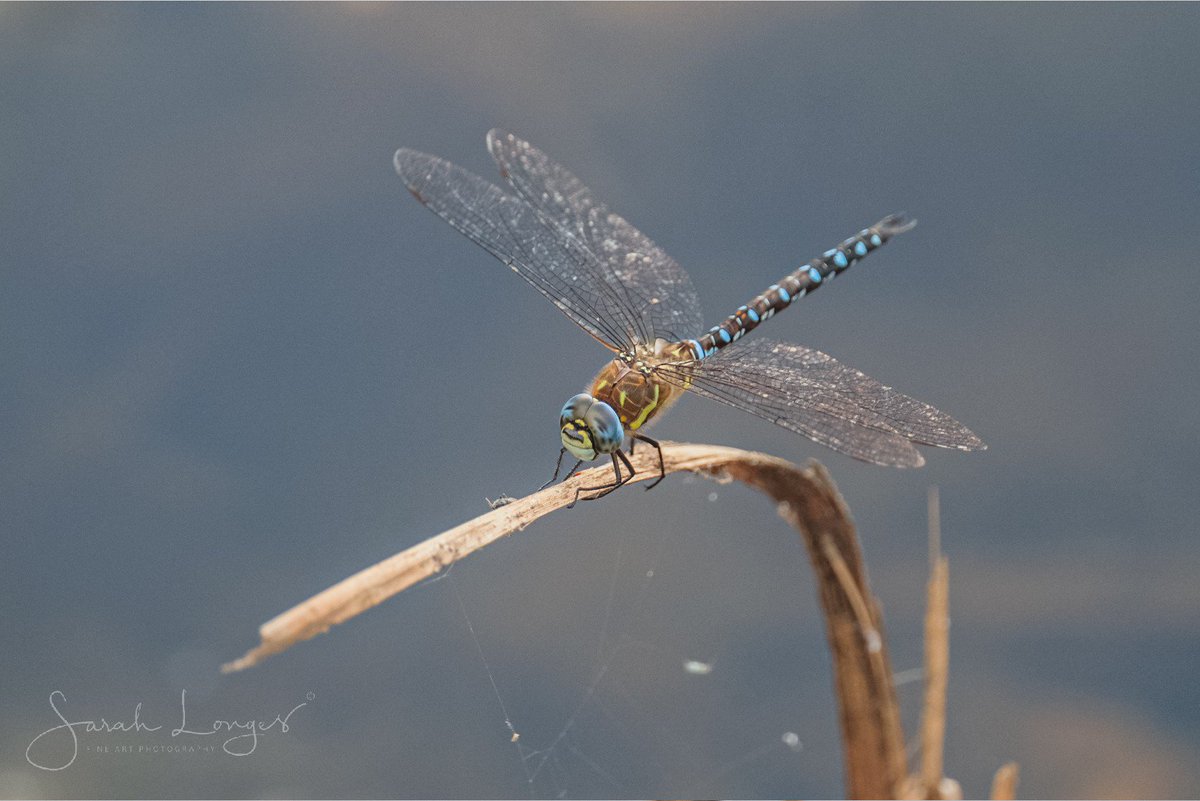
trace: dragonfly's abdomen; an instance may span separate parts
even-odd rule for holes
[[[815,290],[885,243],[894,236],[910,229],[915,223],[900,215],[891,215],[826,252],[785,277],[695,341],[697,357],[703,358],[732,343],[803,296]]]
[[[641,362],[630,363],[618,358],[609,363],[596,377],[591,388],[591,395],[598,400],[608,404],[616,411],[624,427],[629,431],[636,431],[646,425],[677,399],[680,389],[660,380],[651,373],[639,369]]]

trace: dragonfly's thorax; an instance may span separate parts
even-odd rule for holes
[[[641,345],[632,353],[620,354],[601,370],[594,380],[591,389],[591,395],[610,406],[618,415],[623,426],[630,431],[636,431],[646,425],[676,400],[681,390],[653,373],[656,366],[665,362],[693,361],[695,356],[691,345],[683,342],[670,343],[660,340],[653,347]]]

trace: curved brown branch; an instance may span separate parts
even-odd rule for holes
[[[856,535],[848,510],[822,465],[812,461],[803,468],[769,455],[716,446],[662,442],[666,473],[691,472],[723,482],[736,479],[763,492],[777,502],[779,514],[801,532],[816,576],[832,652],[845,755],[848,796],[881,798],[894,796],[906,774],[903,738],[879,603],[870,593]],[[244,669],[355,616],[489,544],[572,502],[578,489],[604,484],[611,479],[611,466],[590,469],[562,483],[517,500],[431,538],[351,576],[265,623],[260,629],[261,643],[242,657],[223,666],[224,673]],[[655,479],[658,474],[657,454],[645,447],[634,458],[635,482]]]

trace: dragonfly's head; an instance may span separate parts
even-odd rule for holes
[[[560,414],[560,435],[563,446],[578,459],[592,461],[602,454],[611,454],[619,449],[624,439],[624,429],[618,416],[611,406],[586,393],[580,393],[567,401]]]

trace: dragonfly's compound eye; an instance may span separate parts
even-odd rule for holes
[[[596,449],[600,453],[604,454],[613,453],[621,447],[624,439],[624,429],[619,417],[613,408],[604,402],[595,400],[587,412],[584,419],[592,433]]]
[[[589,461],[596,459],[601,454],[611,453],[620,448],[624,438],[623,427],[616,412],[607,404],[585,393],[581,393],[569,399],[560,412],[560,434],[563,446],[577,458]]]
[[[576,420],[582,420],[590,406],[594,403],[594,399],[588,393],[580,393],[570,398],[564,405],[560,413],[560,427],[564,427]]]

